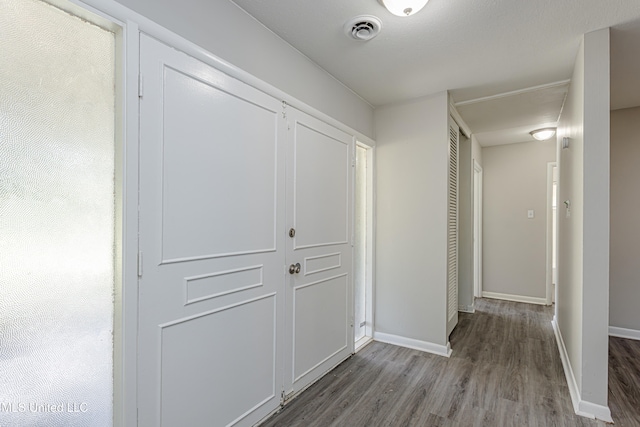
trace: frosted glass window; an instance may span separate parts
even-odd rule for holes
[[[355,218],[354,272],[355,298],[355,340],[357,341],[365,336],[366,330],[366,305],[367,297],[366,293],[367,241],[367,151],[364,147],[356,146],[356,161]]]
[[[0,426],[112,426],[113,376],[114,196],[114,34],[44,3],[31,0],[0,0],[0,215]]]

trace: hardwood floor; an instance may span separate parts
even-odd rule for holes
[[[609,404],[616,426],[633,427],[640,427],[640,341],[611,337],[609,337]]]
[[[547,307],[493,300],[476,300],[476,314],[461,314],[459,325],[450,337],[454,355],[449,359],[410,349],[374,342],[335,369],[261,425],[265,427],[376,426],[577,426],[606,426],[606,423],[575,416],[551,326],[552,309]],[[612,339],[614,369],[620,385],[611,388],[610,395],[618,403],[610,405],[617,425],[640,426],[639,373],[640,348],[623,340]]]

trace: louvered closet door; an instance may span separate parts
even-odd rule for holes
[[[285,232],[284,123],[281,102],[186,55],[143,35],[140,42],[141,69],[145,89],[140,104],[140,242],[143,264],[139,287],[138,403],[140,426],[251,426],[279,406],[283,384],[283,360]]]
[[[448,238],[447,267],[447,335],[449,335],[456,325],[458,321],[458,175],[458,154],[459,126],[449,117],[449,163],[448,186],[448,230],[447,234]]]

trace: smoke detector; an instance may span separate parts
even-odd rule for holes
[[[344,30],[346,35],[356,40],[363,41],[367,41],[377,36],[382,28],[382,23],[379,18],[369,15],[362,15],[353,18],[344,24]]]

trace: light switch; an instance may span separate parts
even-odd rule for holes
[[[527,217],[529,219],[533,219],[535,215],[535,214],[534,210],[528,210]]]

